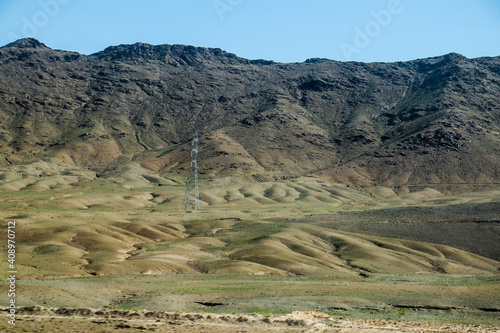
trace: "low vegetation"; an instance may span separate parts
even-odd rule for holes
[[[142,170],[133,167],[124,169],[123,174],[105,178],[72,170],[63,175],[31,176],[29,166],[17,172],[12,168],[2,178],[0,199],[2,224],[14,219],[17,224],[19,287],[19,303],[27,306],[111,308],[171,311],[234,313],[254,313],[267,316],[302,310],[320,311],[336,318],[354,318],[465,323],[497,324],[500,262],[495,248],[488,245],[498,234],[498,218],[495,214],[500,192],[495,190],[456,195],[445,195],[436,190],[425,189],[405,194],[380,195],[382,188],[352,188],[311,177],[278,182],[247,182],[235,178],[230,182],[218,180],[204,181],[201,189],[202,209],[199,213],[185,213],[180,210],[184,189],[176,181],[159,187],[157,178],[145,177],[139,183],[129,170]],[[452,244],[461,232],[435,234],[436,227],[471,230],[472,225],[494,231],[487,234],[469,232],[470,243]],[[67,184],[56,188],[33,185],[42,183]],[[418,225],[418,235],[412,235],[412,227]],[[7,271],[5,264],[0,264],[1,271]]]

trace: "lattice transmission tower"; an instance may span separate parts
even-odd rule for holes
[[[198,150],[198,132],[197,129],[192,142],[191,158],[191,162],[189,174],[188,179],[186,185],[184,200],[182,206],[182,210],[187,211],[191,207],[193,207],[193,211],[197,212],[200,208],[199,203],[198,174],[197,162]]]

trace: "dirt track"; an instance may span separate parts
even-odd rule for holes
[[[111,309],[99,310],[84,308],[77,309],[71,308],[49,309],[41,307],[18,308],[16,326],[10,326],[2,325],[2,332],[115,332],[176,332],[183,333],[187,332],[206,333],[215,332],[219,333],[240,332],[256,333],[273,332],[340,332],[344,333],[401,332],[500,332],[498,328],[475,326],[466,326],[386,321],[341,320],[332,318],[323,313],[310,311],[297,311],[287,315],[277,316],[249,315],[236,315],[197,313],[179,313],[152,311],[112,310]]]

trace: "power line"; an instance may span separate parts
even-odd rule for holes
[[[198,176],[197,160],[198,150],[198,131],[196,130],[192,143],[191,158],[191,162],[188,180],[186,184],[186,188],[182,208],[183,211],[187,211],[191,207],[193,207],[193,211],[196,212],[200,210],[199,201]]]

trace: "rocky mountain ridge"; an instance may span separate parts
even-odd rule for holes
[[[315,173],[327,179],[350,184],[395,186],[430,185],[476,186],[499,184],[500,80],[500,57],[469,59],[458,54],[394,63],[356,63],[313,58],[301,63],[279,63],[263,60],[248,60],[218,49],[178,45],[151,45],[142,43],[109,47],[103,51],[90,55],[52,49],[33,39],[23,39],[0,48],[0,165],[21,164],[44,159],[105,172],[127,163],[136,163],[158,174],[186,174],[189,162],[190,140],[196,128],[201,132],[199,163],[201,177],[244,176],[259,180],[288,178]]]

